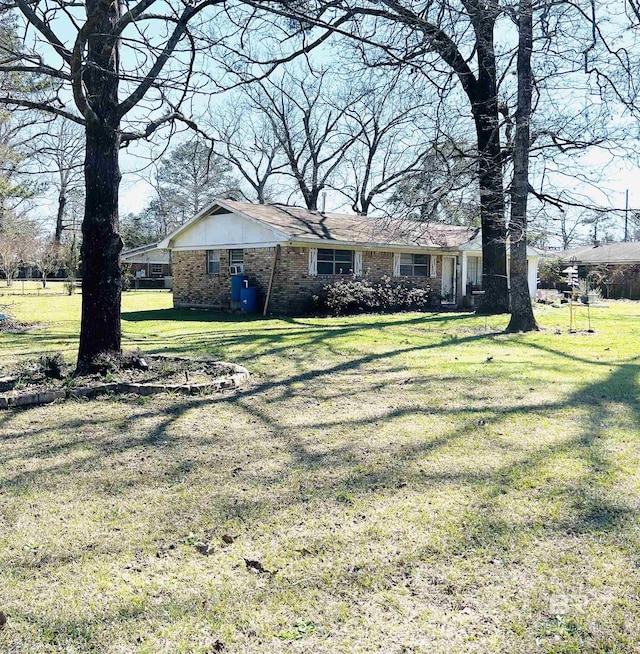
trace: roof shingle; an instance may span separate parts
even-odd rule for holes
[[[261,205],[229,200],[220,200],[217,204],[266,224],[290,236],[292,240],[313,241],[334,241],[343,243],[429,247],[456,247],[473,239],[478,234],[478,229],[432,222],[426,223],[414,221],[353,215],[314,211],[281,205]]]

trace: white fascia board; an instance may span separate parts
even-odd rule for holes
[[[296,247],[310,247],[336,249],[359,249],[389,252],[424,253],[433,254],[455,254],[459,251],[458,247],[406,245],[392,244],[384,245],[372,243],[354,242],[331,240],[312,240],[296,239],[290,241],[290,245]]]
[[[217,244],[209,246],[205,245],[190,246],[170,247],[171,251],[175,252],[184,251],[221,250],[228,249],[248,249],[255,248],[257,249],[274,247],[277,245],[286,245],[290,244],[289,241],[277,241],[264,242],[250,243],[245,242],[239,243],[238,242]]]
[[[161,249],[178,250],[201,249],[203,248],[185,247],[172,247],[171,242],[174,238],[201,220],[209,216],[216,217],[211,211],[217,207],[224,208],[228,212],[272,231],[275,239],[273,244],[280,244],[284,241],[289,241],[291,236],[275,228],[268,223],[255,218],[233,208],[222,201],[216,200],[202,210],[191,219],[179,227],[156,245]],[[250,244],[236,244],[235,247],[257,247]],[[262,244],[264,248],[269,246]],[[216,249],[221,248],[218,245]]]

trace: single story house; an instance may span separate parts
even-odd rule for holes
[[[170,251],[160,248],[157,243],[154,243],[122,251],[120,257],[121,263],[128,264],[133,275],[137,278],[158,278],[171,277],[171,255]]]
[[[578,267],[578,277],[583,279],[590,277],[592,284],[600,287],[605,297],[619,298],[640,299],[640,242],[620,242],[578,247],[559,252],[554,254],[562,261]]]
[[[229,200],[217,200],[159,243],[156,247],[170,250],[173,268],[174,307],[230,307],[231,275],[243,273],[252,285],[257,287],[263,304],[268,297],[268,310],[276,313],[297,314],[304,312],[323,286],[346,275],[363,276],[378,280],[385,276],[439,292],[447,304],[462,305],[481,284],[481,246],[478,229],[459,226],[329,213],[279,205],[261,205]],[[531,294],[535,295],[537,272],[537,253],[532,250],[529,257],[529,279]]]

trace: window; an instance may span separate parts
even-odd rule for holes
[[[154,276],[162,276],[162,264],[151,264],[150,267],[151,275]]]
[[[467,262],[467,284],[470,284],[474,286],[481,285],[482,283],[482,258],[473,256],[475,257],[468,257]]]
[[[220,255],[219,251],[209,250],[207,252],[207,273],[211,275],[220,275]]]
[[[229,266],[238,265],[243,265],[243,249],[229,249]]]
[[[400,256],[400,276],[425,277],[429,277],[430,255],[410,254],[402,253]]]
[[[317,260],[317,273],[322,275],[341,274],[349,274],[353,272],[354,251],[350,250],[318,249]]]

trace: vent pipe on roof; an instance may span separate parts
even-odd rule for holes
[[[324,215],[326,208],[326,191],[324,191],[322,192],[321,203],[321,213],[323,213]]]

